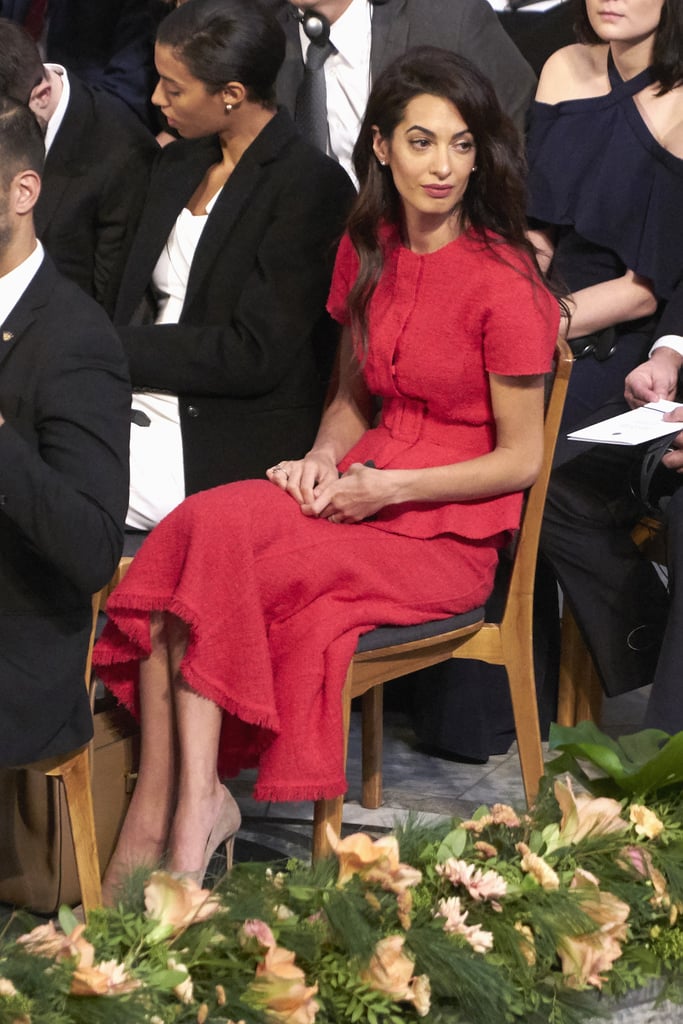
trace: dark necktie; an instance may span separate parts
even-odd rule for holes
[[[303,80],[296,96],[295,121],[304,137],[324,152],[326,151],[328,134],[326,92],[324,66],[326,59],[336,51],[329,39],[321,46],[312,41],[308,47]]]

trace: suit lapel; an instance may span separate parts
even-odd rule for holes
[[[48,255],[44,254],[43,261],[34,276],[0,328],[0,366],[13,350],[27,329],[32,325],[36,318],[37,312],[47,302],[55,272],[54,268]]]
[[[220,159],[220,149],[216,140],[212,138],[189,143],[173,143],[168,153],[160,155],[161,165],[158,173],[153,172],[151,186],[127,261],[120,289],[114,318],[117,325],[130,323],[151,281],[155,266],[181,210],[185,207],[210,166]]]
[[[298,22],[290,15],[291,5],[287,2],[285,11],[280,14],[279,19],[286,35],[286,47],[285,58],[276,81],[276,91],[278,102],[285,106],[293,118],[295,114],[296,98],[299,87],[303,79],[303,63]]]
[[[280,110],[244,153],[223,189],[202,232],[192,264],[184,305],[184,309],[189,309],[205,278],[211,274],[217,254],[230,244],[229,239],[234,226],[245,214],[252,196],[260,186],[268,165],[295,134],[296,130],[285,112]]]
[[[91,97],[86,88],[76,77],[69,74],[70,97],[63,120],[47,155],[42,189],[35,211],[35,223],[38,236],[44,234],[60,205],[67,190],[80,188],[79,179],[86,173],[90,158],[90,141],[95,120],[95,114]]]

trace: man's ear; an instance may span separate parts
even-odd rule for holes
[[[26,215],[32,211],[38,199],[41,188],[41,179],[39,174],[33,170],[28,169],[18,172],[12,181],[10,188],[14,212],[19,215]]]
[[[47,111],[50,105],[52,98],[53,87],[46,76],[32,89],[29,99],[28,105],[35,115],[39,117],[44,121],[47,119]]]

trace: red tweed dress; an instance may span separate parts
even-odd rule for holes
[[[136,713],[139,662],[149,654],[149,612],[166,608],[189,625],[190,637],[181,670],[188,684],[224,709],[217,768],[224,777],[259,764],[254,796],[266,800],[326,799],[346,791],[342,759],[341,687],[360,634],[379,624],[408,624],[448,616],[483,604],[491,590],[498,550],[518,523],[522,497],[517,493],[457,503],[393,505],[364,523],[339,525],[303,516],[294,500],[267,480],[232,483],[188,498],[152,531],[108,605],[109,622],[94,652],[98,671],[119,700]],[[414,468],[455,463],[489,451],[496,442],[487,375],[540,374],[550,369],[559,313],[556,301],[537,283],[531,282],[524,258],[494,238],[490,247],[470,232],[432,254],[417,255],[402,246],[396,231],[385,236],[385,269],[371,303],[369,321],[370,351],[362,369],[369,389],[383,399],[382,423],[367,432],[339,464],[341,473],[352,463],[372,460],[378,468]],[[346,297],[357,272],[356,254],[346,237],[340,245],[328,306],[333,318],[346,321]]]

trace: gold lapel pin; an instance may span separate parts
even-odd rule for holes
[[[10,342],[13,338],[14,336],[12,332],[8,331],[3,331],[2,334],[2,338],[3,342]]]

